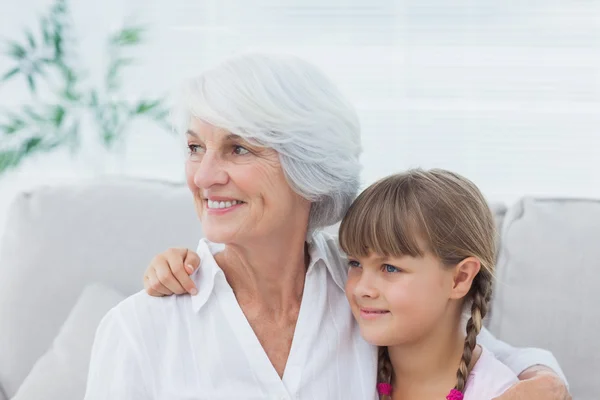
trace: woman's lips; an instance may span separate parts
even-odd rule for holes
[[[210,200],[205,200],[204,205],[205,203],[205,209],[208,214],[215,215],[221,215],[233,211],[242,206],[246,204],[246,203],[239,201],[230,201],[224,202],[222,209],[220,203],[218,209],[214,203],[219,203],[221,202],[214,202]],[[209,201],[213,204],[208,205]]]

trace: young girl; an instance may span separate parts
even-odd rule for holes
[[[365,340],[379,347],[378,390],[383,399],[456,400],[490,400],[500,395],[518,380],[515,374],[494,358],[492,354],[476,344],[476,337],[481,329],[491,296],[495,253],[495,229],[492,214],[480,192],[474,184],[459,175],[443,170],[413,170],[406,173],[390,176],[370,186],[353,203],[341,224],[339,238],[341,247],[348,255],[349,270],[346,294]],[[465,328],[462,317],[464,310],[469,310],[469,318]]]

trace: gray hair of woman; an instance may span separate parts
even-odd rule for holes
[[[294,191],[311,202],[308,231],[309,235],[316,230],[339,222],[356,196],[360,183],[360,123],[355,109],[332,82],[317,67],[295,56],[254,53],[248,53],[228,60],[186,83],[175,111],[178,129],[186,130],[191,118],[195,117],[217,127],[239,136],[255,145],[272,148],[278,152],[283,171],[289,184]]]

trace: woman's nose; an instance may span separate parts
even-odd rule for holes
[[[194,183],[200,188],[208,188],[215,185],[223,185],[228,182],[229,176],[224,161],[215,152],[207,151],[203,156],[194,174]]]

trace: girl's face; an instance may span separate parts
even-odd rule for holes
[[[405,256],[398,258],[388,258],[372,253],[367,257],[349,258],[349,272],[346,288],[346,294],[354,316],[360,327],[363,338],[369,343],[379,346],[389,346],[416,343],[434,329],[444,317],[453,312],[452,292],[455,285],[453,268],[447,268],[432,254],[427,252],[424,257],[416,257]]]

